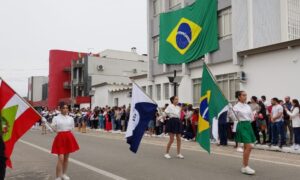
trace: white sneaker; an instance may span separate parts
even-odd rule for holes
[[[62,180],[62,178],[60,177],[58,177],[54,180]]]
[[[171,159],[171,156],[169,154],[165,154],[164,157],[167,159]]]
[[[182,154],[178,154],[177,157],[177,158],[182,159],[184,159],[184,156]]]
[[[70,180],[70,177],[65,174],[63,174],[62,177],[63,180]]]
[[[242,166],[241,171],[243,174],[254,175],[255,174],[255,170],[251,169],[248,165],[247,167],[243,167]]]
[[[239,147],[237,147],[236,151],[242,153],[244,152],[243,148]]]
[[[295,149],[296,151],[300,149],[300,147],[297,143],[294,147],[294,151]]]

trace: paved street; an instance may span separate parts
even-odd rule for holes
[[[183,155],[185,155],[185,159],[178,159],[174,158],[169,160],[163,158],[167,138],[155,138],[145,137],[137,154],[131,153],[124,139],[124,135],[92,131],[86,134],[75,133],[77,139],[80,145],[81,150],[71,155],[71,160],[68,173],[71,178],[76,180],[117,179],[140,180],[188,180],[197,179],[216,180],[220,179],[241,180],[247,179],[256,180],[260,179],[265,180],[281,180],[285,179],[294,180],[299,179],[300,175],[300,156],[296,154],[258,150],[254,150],[252,156],[251,165],[258,173],[254,176],[248,176],[240,173],[241,159],[241,154],[237,152],[231,147],[223,147],[213,146],[212,154],[209,155],[201,150],[198,144],[194,142],[183,142]],[[54,179],[55,175],[56,156],[49,154],[54,134],[41,135],[40,130],[31,130],[16,145],[12,160],[14,166],[14,170],[8,170],[6,180],[13,180],[25,179],[36,180],[43,180]],[[174,156],[176,152],[174,147],[171,153]]]

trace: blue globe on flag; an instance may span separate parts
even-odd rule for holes
[[[192,37],[191,26],[190,28],[189,24],[185,23],[181,23],[178,28],[177,34],[176,37],[176,42],[177,46],[181,49],[185,49],[189,44],[191,41]]]

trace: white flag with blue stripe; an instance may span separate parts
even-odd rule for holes
[[[135,153],[137,152],[140,143],[145,131],[149,124],[150,120],[155,120],[155,113],[157,108],[157,104],[142,91],[140,87],[134,83],[133,82],[132,89],[132,96],[131,107],[130,116],[126,133],[127,143],[130,144],[130,150]]]

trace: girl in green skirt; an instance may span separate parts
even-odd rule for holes
[[[242,173],[251,175],[255,174],[255,170],[251,169],[248,165],[250,155],[252,147],[252,145],[256,140],[251,124],[251,122],[254,118],[254,116],[250,107],[246,102],[247,102],[247,95],[245,91],[237,91],[236,93],[236,97],[238,100],[237,104],[233,107],[233,112],[238,121],[236,132],[236,141],[244,144],[243,161],[243,166],[241,169]]]

